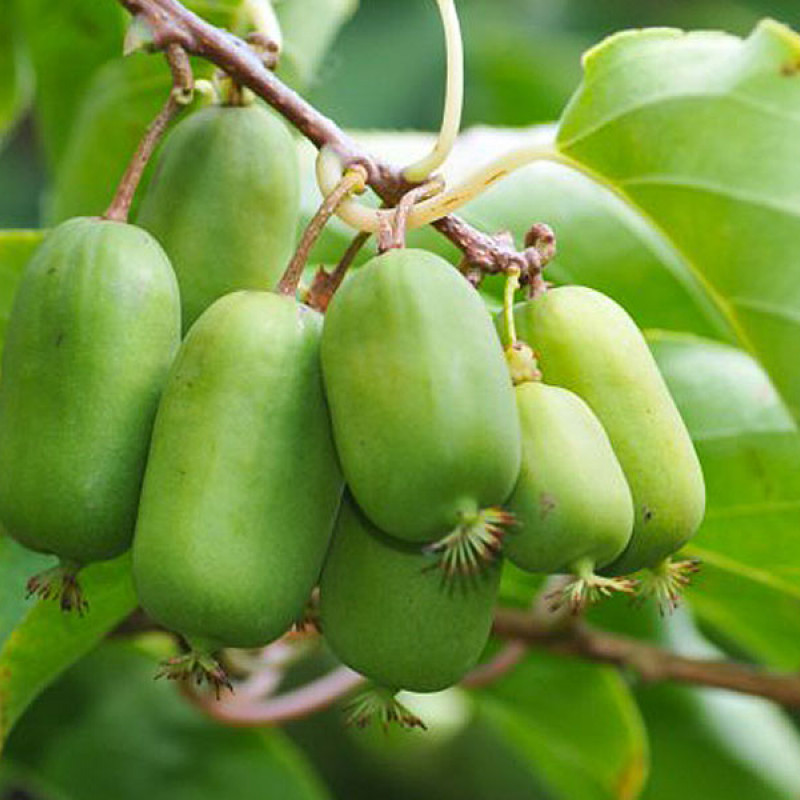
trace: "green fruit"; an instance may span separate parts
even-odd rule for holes
[[[512,387],[497,334],[479,295],[455,269],[439,257],[419,250],[392,250],[369,261],[334,297],[325,320],[322,347],[323,368],[337,445],[347,482],[360,507],[379,528],[401,539],[417,542],[435,540],[462,523],[478,521],[481,510],[504,502],[512,490],[519,471],[520,457],[519,424]]]
[[[50,234],[26,268],[17,293],[6,336],[0,399],[0,517],[8,532],[29,548],[54,554],[75,566],[111,558],[127,550],[132,536],[148,445],[159,396],[180,340],[179,291],[169,261],[156,241],[143,230],[123,223],[80,218],[63,223]]]
[[[275,639],[301,618],[322,566],[343,487],[330,429],[319,366],[320,316],[289,298],[263,292],[241,291],[220,299],[200,318],[187,336],[171,373],[158,411],[143,489],[133,551],[134,578],[142,605],[153,618],[211,652],[221,646],[258,647]]]
[[[521,422],[523,457],[519,479],[507,505],[514,515],[519,526],[505,542],[505,553],[514,564],[527,571],[551,573],[580,573],[583,566],[590,570],[611,563],[625,548],[631,536],[634,515],[631,494],[621,468],[602,425],[583,400],[568,390],[535,382],[526,382],[515,389]]]
[[[404,689],[420,692],[438,691],[459,681],[477,662],[489,636],[493,608],[501,570],[497,564],[465,583],[446,584],[438,571],[430,569],[431,559],[414,547],[391,539],[375,528],[357,508],[350,497],[345,497],[320,583],[320,613],[323,632],[332,649],[344,663],[379,684],[393,690]]]
[[[277,284],[291,257],[299,214],[299,174],[295,144],[283,121],[259,104],[247,106],[214,106],[199,111],[177,125],[165,142],[153,180],[144,198],[137,221],[161,242],[173,263],[181,290],[184,330],[188,329],[198,316],[219,297],[238,289],[271,289]]]
[[[658,565],[683,545],[697,530],[704,515],[705,493],[702,472],[688,432],[643,337],[627,313],[611,299],[588,288],[569,286],[554,289],[516,308],[515,316],[520,337],[534,347],[545,380],[575,392],[586,401],[602,423],[623,469],[634,500],[635,520],[632,537],[626,551],[603,572],[623,574]]]

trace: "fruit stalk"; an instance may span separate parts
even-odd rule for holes
[[[299,244],[291,260],[276,289],[278,293],[292,296],[296,291],[313,246],[341,202],[353,193],[364,191],[367,174],[365,169],[358,164],[345,172],[338,184],[331,193],[327,195],[306,228]]]
[[[188,57],[185,51],[178,45],[172,44],[167,47],[166,57],[173,75],[173,89],[161,110],[148,127],[118,186],[115,195],[102,218],[110,221],[127,222],[131,205],[143,174],[155,150],[174,118],[192,99],[194,81]]]

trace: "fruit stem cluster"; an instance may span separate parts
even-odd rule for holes
[[[406,209],[403,199],[425,195],[407,174],[369,155],[335,123],[286,86],[270,70],[262,53],[228,32],[212,26],[174,0],[119,0],[139,25],[138,37],[151,49],[166,52],[175,87],[161,113],[150,126],[105,217],[124,221],[141,174],[169,122],[191,95],[192,79],[187,56],[195,55],[216,65],[236,84],[252,90],[279,113],[324,154],[333,153],[337,159],[331,189],[308,233],[308,246],[301,248],[280,289],[292,293],[317,229],[355,189],[367,183],[388,207],[400,206],[399,219],[396,211],[369,209],[371,224],[392,218],[395,229],[430,223],[464,252],[463,272],[474,280],[487,273],[513,273],[532,295],[543,291],[542,268],[555,254],[555,238],[548,226],[534,225],[526,236],[523,250],[518,252],[509,234],[486,235],[446,211],[461,205],[518,167],[542,159],[576,166],[568,157],[549,147],[532,146],[504,156],[449,190]],[[649,681],[669,680],[732,690],[766,698],[788,706],[800,707],[800,677],[770,673],[733,662],[690,659],[645,642],[591,628],[579,620],[553,626],[534,613],[513,609],[497,609],[494,620],[494,634],[515,644],[473,681],[495,679],[522,657],[521,644],[629,669]],[[279,698],[252,697],[216,702],[195,692],[193,698],[210,713],[229,724],[262,724],[300,717],[331,704],[364,683],[360,676],[344,668]],[[463,547],[454,553],[471,564],[474,547],[485,547],[490,556],[494,539],[485,539],[486,525],[457,540]],[[217,663],[195,658],[188,666],[195,677],[218,669]],[[669,570],[668,600],[685,581],[685,571]],[[166,678],[185,674],[178,658],[165,671]],[[430,167],[428,163],[418,175],[412,165],[412,178],[421,181]],[[513,341],[513,322],[507,311],[507,331]],[[353,254],[365,238],[360,235],[352,247]],[[388,716],[405,713],[390,705]],[[31,591],[47,591],[43,584],[34,584]],[[602,592],[607,583],[590,587]],[[512,281],[507,306],[515,289]]]

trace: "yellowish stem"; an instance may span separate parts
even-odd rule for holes
[[[407,219],[407,229],[412,230],[431,223],[455,211],[480,194],[496,182],[516,170],[533,162],[544,160],[560,163],[585,171],[583,167],[551,146],[542,146],[538,144],[520,148],[507,153],[478,170],[453,187],[424,202],[416,204]],[[336,213],[343,221],[355,229],[375,233],[379,231],[381,226],[380,211],[364,205],[350,198],[339,206]],[[323,196],[329,195],[340,181],[344,170],[343,162],[332,149],[322,148],[317,159],[317,181]]]
[[[459,132],[463,105],[464,83],[464,66],[463,45],[459,20],[456,10],[454,0],[437,0],[445,34],[447,58],[447,72],[444,109],[442,123],[438,139],[432,151],[426,156],[403,170],[403,177],[410,182],[422,182],[444,163],[452,150]]]

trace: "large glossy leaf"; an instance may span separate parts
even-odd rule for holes
[[[533,772],[537,773],[554,796],[566,800],[631,800],[639,796],[648,772],[648,750],[645,730],[633,699],[619,674],[614,670],[536,651],[503,680],[493,685],[480,699],[482,709],[522,755]]]
[[[654,353],[687,423],[702,463],[707,484],[707,512],[704,525],[685,551],[702,559],[705,566],[689,596],[700,617],[743,649],[778,666],[793,668],[800,657],[800,432],[763,371],[745,352],[721,344],[663,333],[650,336]]]
[[[511,230],[519,243],[533,222],[546,221],[556,232],[558,247],[556,259],[547,268],[547,278],[556,283],[576,283],[597,289],[612,296],[625,307],[642,327],[692,332],[733,342],[736,336],[700,281],[670,242],[643,217],[609,189],[570,169],[556,164],[540,163],[519,170],[500,185],[478,198],[465,209],[465,217],[485,231]]]
[[[50,601],[40,601],[28,607],[0,647],[0,750],[12,728],[32,701],[68,667],[91,650],[100,640],[135,608],[137,603],[130,572],[130,556],[126,555],[113,561],[92,565],[81,572],[81,583],[90,611],[83,616],[62,613],[58,604]],[[37,562],[25,556],[4,540],[0,538],[0,556],[7,559],[4,564],[0,561],[0,576],[13,588],[21,588],[28,567],[38,566]],[[6,625],[6,611],[0,621]],[[21,609],[17,606],[16,617]]]
[[[642,689],[637,694],[650,739],[652,751],[652,773],[642,796],[643,800],[672,800],[677,797],[699,797],[710,800],[730,798],[733,786],[737,796],[754,800],[789,800],[798,796],[798,745],[796,732],[787,718],[767,703],[730,694],[715,694],[660,684]],[[785,773],[779,773],[774,769],[776,760]]]
[[[793,413],[800,416],[800,284],[796,277],[796,244],[800,237],[800,67],[800,36],[778,24],[767,20],[745,40],[721,33],[683,33],[669,29],[618,34],[586,55],[584,83],[565,112],[558,136],[558,148],[591,170],[652,220],[704,280],[746,347],[755,354],[771,376]]]
[[[648,800],[672,800],[679,797],[700,797],[713,800],[730,798],[731,794],[755,800],[786,800],[797,797],[800,790],[800,737],[788,714],[768,701],[720,690],[697,688],[675,683],[637,684],[635,694],[647,727],[651,750],[651,771],[642,797]],[[618,598],[591,610],[593,622],[605,628],[656,643],[689,657],[704,659],[718,659],[725,656],[699,634],[686,607],[671,616],[661,616],[651,605],[632,610],[627,602]]]
[[[322,800],[327,794],[303,758],[279,731],[239,731],[214,724],[188,705],[169,682],[152,680],[157,662],[128,644],[118,642],[105,645],[78,665],[38,701],[10,741],[8,755],[16,768],[16,784],[25,789],[25,773],[35,776],[34,786],[45,784],[63,800],[140,800],[145,797],[154,800],[260,800],[265,797],[286,800]]]
[[[631,674],[630,679],[647,728],[651,754],[651,769],[642,797],[648,800],[671,800],[682,797],[726,800],[733,795],[761,800],[786,800],[797,797],[800,790],[800,736],[788,713],[766,700],[717,689],[708,689],[670,682],[650,684],[639,681]],[[726,655],[700,634],[686,605],[671,615],[661,615],[653,605],[646,605],[633,609],[624,598],[618,597],[590,609],[591,622],[596,626],[657,644],[688,657],[703,659],[721,659]]]

